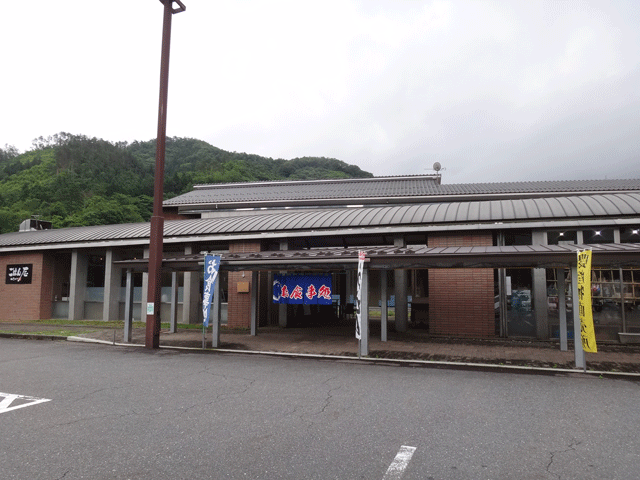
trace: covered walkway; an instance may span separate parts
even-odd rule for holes
[[[410,246],[406,247],[383,247],[339,248],[287,251],[270,251],[247,253],[222,253],[221,269],[232,271],[251,271],[257,286],[257,272],[289,271],[315,271],[330,272],[354,270],[357,266],[358,250],[365,250],[367,259],[363,282],[362,309],[363,313],[362,338],[358,353],[363,356],[371,355],[371,323],[367,314],[368,271],[373,270],[393,270],[421,268],[535,268],[576,269],[576,250],[587,248],[594,250],[593,265],[614,268],[640,266],[640,244],[598,244],[594,245],[543,245],[521,246],[445,247]],[[203,268],[203,255],[199,254],[168,257],[163,260],[163,268],[172,272],[185,271],[197,271]],[[573,319],[567,319],[563,308],[560,312],[560,351],[565,352],[568,348],[567,321],[573,322],[574,331],[581,330],[577,310],[573,309]],[[219,293],[212,309],[213,321],[212,347],[217,348],[221,345],[220,334],[220,305]],[[115,261],[129,271],[146,271],[147,259]],[[251,297],[252,304],[251,335],[255,337],[258,333],[257,314],[258,302],[256,288]],[[382,308],[379,332],[380,342],[388,342],[388,320],[386,308]],[[580,368],[585,367],[585,354],[580,346],[574,350],[575,365]],[[125,320],[124,341],[132,341],[131,320],[130,314]],[[383,284],[381,305],[387,305],[387,288]],[[177,332],[174,323],[169,331]],[[563,288],[560,297],[563,302],[564,292]],[[577,286],[573,285],[575,299]]]

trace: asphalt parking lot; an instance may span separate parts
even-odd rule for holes
[[[237,354],[217,355],[170,349],[154,350],[93,344],[0,338],[0,360],[3,366],[0,402],[25,406],[0,413],[1,431],[0,467],[4,478],[23,479],[129,478],[133,479],[170,478],[378,479],[555,478],[572,479],[637,478],[640,446],[637,434],[640,409],[637,382],[572,374],[549,376],[421,368],[361,363],[356,360],[292,358]],[[28,404],[31,398],[48,400]]]

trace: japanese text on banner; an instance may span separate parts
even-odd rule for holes
[[[204,265],[204,277],[203,300],[202,306],[203,310],[203,323],[204,327],[208,327],[209,323],[211,302],[212,302],[215,289],[215,286],[218,275],[220,263],[220,256],[206,255]]]
[[[361,340],[361,329],[362,321],[361,302],[362,294],[361,290],[362,286],[362,279],[364,263],[365,257],[366,255],[364,251],[359,251],[358,267],[357,276],[357,290],[355,311],[356,313],[356,329],[355,333],[356,339]]]
[[[591,274],[592,250],[585,250],[577,252],[577,277],[578,301],[579,315],[581,323],[581,337],[583,349],[586,352],[597,353],[597,348],[593,323],[591,289]]]

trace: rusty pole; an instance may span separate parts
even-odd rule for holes
[[[161,62],[159,107],[154,186],[153,214],[150,224],[150,241],[148,279],[148,298],[146,308],[146,329],[145,344],[146,348],[154,349],[159,348],[159,342],[161,319],[161,287],[164,217],[162,209],[166,136],[169,61],[172,14],[183,12],[186,8],[180,0],[160,0],[164,7]],[[172,7],[174,3],[178,5],[177,9]]]

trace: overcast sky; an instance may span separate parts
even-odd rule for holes
[[[321,1],[183,0],[188,10],[173,16],[167,135],[200,139],[226,150],[287,159],[302,156],[334,157],[380,176],[430,173],[435,160],[443,164],[443,183],[612,178],[640,178],[640,1],[476,1],[325,0]],[[158,0],[99,1],[95,0],[19,0],[3,3],[0,18],[0,58],[2,67],[0,105],[0,146],[15,145],[21,152],[30,149],[32,139],[62,131],[115,141],[149,140],[156,137],[163,6]]]

